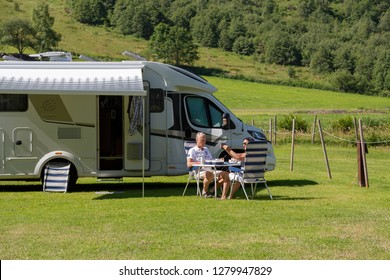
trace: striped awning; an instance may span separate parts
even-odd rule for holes
[[[110,95],[146,95],[143,85],[142,72],[143,65],[130,65],[122,63],[108,63],[98,62],[94,63],[76,62],[55,63],[53,62],[0,62],[0,93],[41,94]]]

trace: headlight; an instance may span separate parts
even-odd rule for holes
[[[248,132],[254,139],[265,140],[263,139],[267,140],[267,138],[265,134],[261,131],[254,131],[248,130]]]

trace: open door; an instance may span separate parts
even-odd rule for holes
[[[99,104],[99,170],[123,170],[123,96],[98,96]]]

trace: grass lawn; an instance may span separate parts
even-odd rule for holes
[[[181,196],[187,176],[145,178],[145,198],[141,197],[141,178],[128,178],[122,183],[98,183],[92,178],[79,179],[78,190],[64,194],[56,193],[43,193],[38,183],[0,182],[1,217],[0,222],[0,259],[211,259],[336,259],[390,259],[390,197],[389,150],[385,148],[371,148],[367,157],[369,170],[370,188],[358,187],[355,178],[357,172],[355,148],[327,147],[333,179],[328,179],[321,146],[303,145],[295,148],[294,172],[289,171],[290,145],[276,145],[275,150],[279,165],[275,171],[266,173],[274,200],[270,201],[265,188],[259,188],[255,199],[247,202],[240,191],[237,199],[225,201],[195,197],[195,187],[191,186],[186,197]],[[110,194],[107,190],[118,191]]]

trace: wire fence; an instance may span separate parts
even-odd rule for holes
[[[311,138],[312,145],[314,142],[315,136],[318,134],[321,141],[322,148],[326,166],[329,179],[332,179],[332,176],[326,148],[324,134],[337,141],[356,145],[358,152],[358,172],[356,176],[359,180],[359,186],[364,187],[369,187],[367,165],[366,161],[367,145],[389,144],[390,140],[366,142],[364,138],[363,126],[361,118],[358,122],[354,119],[355,132],[354,139],[348,138],[341,137],[330,132],[323,130],[320,120],[315,117],[311,133],[305,133],[299,130],[295,129],[295,120],[293,117],[290,131],[283,131],[281,132],[277,131],[276,116],[274,120],[270,119],[269,124],[269,130],[265,130],[264,132],[269,133],[270,143],[276,144],[278,136],[282,135],[285,138],[289,138],[288,134],[291,134],[291,144],[290,167],[290,171],[293,171],[294,167],[294,154],[295,140],[296,136]],[[254,125],[253,120],[251,125]]]
[[[273,144],[277,144],[277,139],[281,138],[277,136],[282,136],[283,139],[293,134],[292,128],[290,131],[282,130],[284,131],[279,131],[276,124],[275,124],[273,119],[270,119],[270,129],[263,129],[263,131],[269,135],[269,139]],[[355,139],[351,139],[352,137],[347,138],[337,135],[334,133],[329,131],[323,130],[322,131],[326,136],[330,137],[334,140],[344,143],[350,144],[352,145],[360,142],[359,137],[357,134],[357,130],[355,128]],[[303,132],[297,129],[294,130],[295,135],[300,135],[298,136],[304,137],[311,138],[313,142],[317,135],[319,137],[319,132],[313,124],[312,132],[308,133]],[[363,139],[366,145],[374,146],[375,145],[390,145],[390,139],[370,141]],[[252,119],[252,125],[254,122]]]

